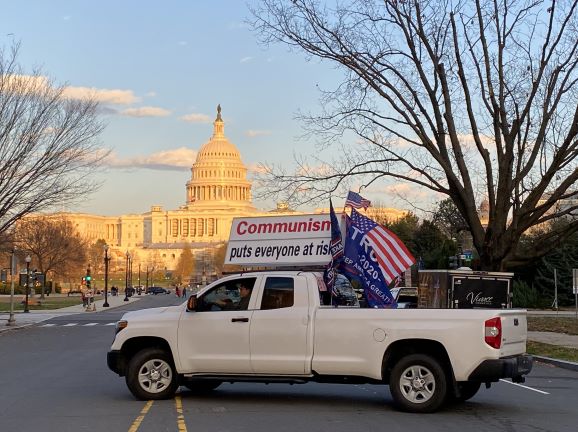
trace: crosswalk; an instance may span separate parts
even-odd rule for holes
[[[104,323],[94,322],[69,322],[67,323],[51,323],[39,324],[38,327],[75,327],[75,326],[79,327],[83,327],[106,326],[114,326],[115,322]]]

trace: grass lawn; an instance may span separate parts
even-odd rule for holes
[[[82,300],[80,296],[64,297],[47,296],[41,303],[38,298],[34,298],[29,305],[29,310],[51,310],[82,304]],[[2,297],[0,301],[0,312],[10,312],[10,297]],[[20,311],[24,310],[24,305],[20,303],[24,297],[20,294],[14,296],[14,311]]]
[[[542,317],[528,316],[528,331],[535,331],[563,333],[573,335],[578,335],[578,320],[574,317],[551,317],[553,316]],[[527,350],[530,354],[553,358],[574,362],[578,362],[578,349],[569,348],[532,341],[527,341]]]
[[[574,317],[540,317],[530,316],[527,318],[528,324],[528,331],[538,331],[551,332],[564,333],[572,335],[578,335],[578,320]]]
[[[574,349],[552,345],[533,341],[527,341],[527,351],[529,354],[558,359],[574,362],[578,362],[578,349]]]

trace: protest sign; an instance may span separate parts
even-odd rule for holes
[[[258,217],[245,217],[235,218],[232,223],[229,241],[225,259],[225,264],[261,266],[279,266],[326,265],[330,260],[331,222],[328,214],[306,214],[304,215],[293,215]]]

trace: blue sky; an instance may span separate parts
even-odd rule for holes
[[[298,110],[313,111],[319,107],[317,85],[331,88],[341,75],[331,66],[315,60],[307,62],[303,53],[292,53],[283,45],[262,46],[244,22],[250,16],[245,2],[233,0],[164,1],[42,1],[20,0],[16,2],[3,2],[0,17],[0,45],[6,49],[14,40],[22,43],[19,60],[28,71],[37,66],[58,83],[70,85],[72,91],[95,90],[107,112],[104,116],[107,127],[101,138],[103,145],[113,151],[109,166],[94,175],[103,182],[102,188],[75,207],[66,210],[108,215],[147,212],[151,205],[163,205],[165,209],[175,209],[185,203],[185,187],[196,152],[210,137],[217,104],[222,104],[226,136],[239,148],[244,163],[251,168],[260,162],[289,163],[295,153],[312,154],[313,143],[300,140],[301,124],[293,118]],[[254,202],[258,208],[272,208],[273,202]]]

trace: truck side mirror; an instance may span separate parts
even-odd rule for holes
[[[196,311],[197,305],[197,296],[198,295],[194,294],[190,296],[187,301],[187,312]]]

